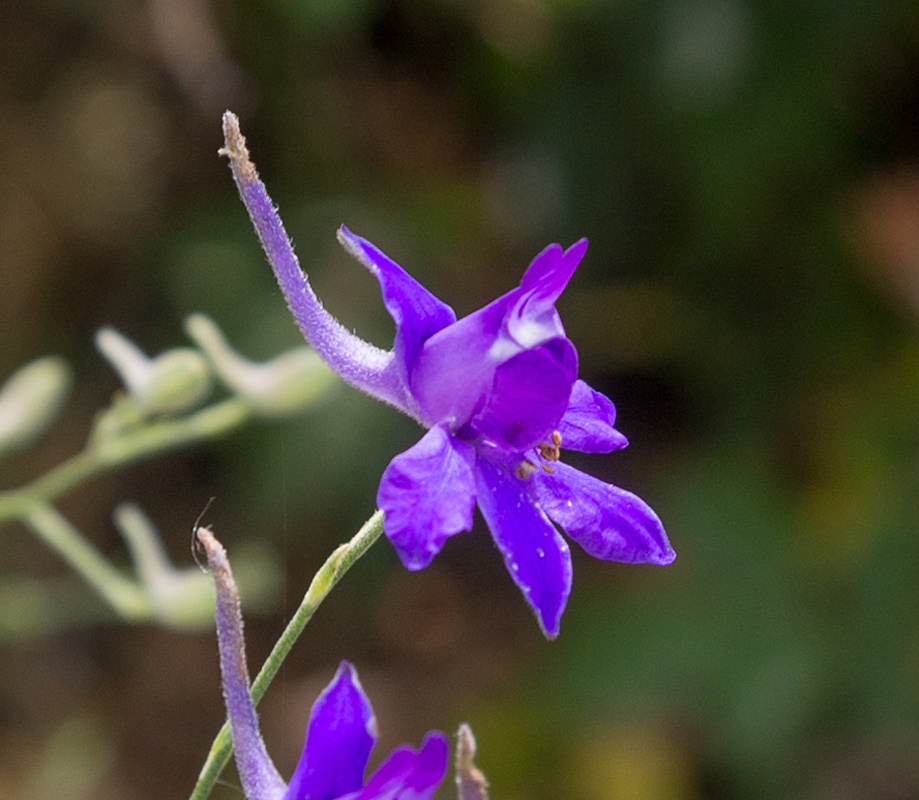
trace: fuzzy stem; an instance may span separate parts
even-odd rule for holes
[[[208,528],[198,528],[196,532],[198,541],[205,550],[216,590],[216,622],[224,696],[236,751],[237,767],[246,798],[250,800],[278,800],[287,789],[270,758],[259,730],[258,719],[251,696],[239,595],[225,550]]]
[[[348,543],[335,549],[313,578],[300,605],[266,660],[252,686],[251,696],[254,704],[258,703],[282,665],[297,639],[327,595],[354,563],[366,553],[383,532],[383,512],[378,510]],[[189,800],[203,800],[208,797],[221,772],[229,760],[233,750],[229,724],[225,723],[216,737]]]
[[[391,351],[384,351],[357,337],[338,322],[323,306],[315,294],[302,270],[282,221],[251,159],[236,116],[227,110],[223,117],[225,145],[218,153],[227,157],[237,188],[280,287],[297,322],[307,340],[326,363],[347,382],[374,397],[404,410],[406,406],[405,388],[397,372],[395,358]]]

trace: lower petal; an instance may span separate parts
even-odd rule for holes
[[[525,491],[526,483],[484,458],[478,458],[476,472],[479,506],[512,577],[535,612],[546,636],[554,639],[558,634],[561,615],[570,592],[572,577],[572,567],[568,546],[542,510],[536,506]]]
[[[368,759],[376,738],[376,723],[370,703],[363,691],[352,666],[343,661],[335,677],[313,705],[304,750],[283,800],[333,800],[361,788]]]
[[[592,556],[606,560],[665,565],[671,563],[676,557],[660,521],[654,511],[636,495],[587,475],[563,463],[556,463],[554,474],[534,473],[527,482],[531,495],[543,510]]]
[[[431,800],[446,772],[449,749],[448,741],[442,733],[434,731],[427,734],[418,752],[408,746],[397,747],[377,769],[363,789],[352,796],[354,800]]]
[[[439,425],[432,428],[411,448],[393,459],[383,474],[377,496],[378,507],[384,511],[384,529],[404,564],[410,571],[425,568],[442,547],[447,538],[459,532],[471,529],[476,492],[473,471],[475,455],[471,446],[453,437],[445,426]]]
[[[563,448],[592,453],[605,453],[625,447],[628,443],[626,437],[613,427],[616,413],[614,405],[608,398],[592,389],[583,381],[577,380],[572,389],[567,408],[558,425],[558,430],[561,435]]]

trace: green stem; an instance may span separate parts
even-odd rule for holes
[[[143,427],[91,445],[81,452],[64,461],[31,483],[18,489],[0,492],[0,522],[23,518],[35,503],[49,502],[91,478],[131,462],[138,462],[157,453],[225,434],[249,419],[253,413],[252,405],[240,398],[230,398],[183,418],[158,420]]]
[[[95,588],[120,616],[129,621],[148,619],[153,611],[153,606],[146,593],[138,583],[128,578],[110,564],[82,535],[68,520],[49,504],[36,503],[25,515],[23,521],[46,543],[63,557],[86,582]]]
[[[18,519],[31,529],[105,599],[122,618],[134,622],[151,618],[155,609],[141,586],[118,571],[51,505],[52,501],[92,478],[127,463],[138,462],[157,453],[226,434],[246,421],[253,415],[252,405],[240,398],[230,398],[183,418],[158,420],[108,439],[93,440],[83,451],[64,461],[26,486],[0,493],[0,523]]]
[[[252,685],[251,695],[255,705],[259,702],[308,622],[330,591],[357,560],[366,553],[383,532],[383,512],[378,510],[349,542],[335,549],[313,578],[299,607],[269,655]],[[232,755],[232,740],[228,723],[225,723],[216,737],[189,800],[203,800],[208,797],[216,781]]]

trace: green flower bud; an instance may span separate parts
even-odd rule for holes
[[[148,358],[134,343],[112,328],[106,327],[99,330],[96,335],[96,347],[119,374],[129,395],[147,414],[178,414],[197,406],[210,392],[212,385],[212,376],[206,360],[197,351],[187,348],[176,348],[165,352],[153,358]]]
[[[153,524],[140,508],[132,503],[121,503],[114,509],[113,518],[116,526],[128,547],[136,574],[152,606],[154,617],[164,624],[176,627],[192,629],[208,627],[214,606],[213,589],[209,577],[196,567],[177,569],[169,560],[158,532]]]
[[[297,348],[264,363],[251,362],[233,350],[217,325],[209,317],[196,313],[185,320],[185,329],[191,339],[204,351],[221,381],[233,392],[249,401],[261,417],[273,417],[289,415],[306,409],[322,398],[335,383],[334,374],[311,348],[303,347]]]
[[[157,529],[140,507],[132,503],[121,503],[114,510],[113,519],[128,548],[137,577],[152,606],[154,618],[162,625],[181,630],[202,630],[214,627],[214,589],[212,577],[197,567],[176,568],[169,559]],[[280,571],[274,559],[266,551],[253,547],[239,557],[241,564],[240,584],[247,588],[247,605],[265,609],[275,601],[281,581]]]
[[[43,434],[57,416],[70,392],[72,384],[72,372],[68,364],[60,357],[50,356],[33,361],[21,368],[8,378],[0,389],[0,455],[23,446]]]

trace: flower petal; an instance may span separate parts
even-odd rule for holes
[[[650,507],[634,494],[598,480],[561,462],[554,464],[555,474],[536,473],[530,477],[528,485],[531,495],[550,518],[559,525],[592,556],[606,560],[665,565],[671,563],[676,557],[658,517]]]
[[[425,341],[411,374],[411,391],[421,410],[421,417],[429,426],[441,421],[449,421],[454,430],[461,428],[481,405],[481,399],[491,386],[496,367],[523,350],[536,347],[553,339],[564,338],[564,329],[553,305],[587,248],[585,239],[563,252],[557,243],[545,249],[530,265],[521,284],[484,307],[442,329]]]
[[[384,512],[384,528],[405,566],[412,571],[426,567],[441,548],[448,537],[472,527],[476,490],[473,472],[475,453],[471,446],[452,436],[444,424],[430,429],[413,447],[392,459],[382,477],[377,496],[377,504]]]
[[[304,748],[283,800],[333,800],[361,788],[369,755],[377,736],[376,724],[372,709],[353,668],[348,662],[342,662],[335,677],[313,705]]]
[[[567,406],[577,371],[577,357],[575,349],[567,339],[556,338],[534,349],[523,350],[497,367],[491,389],[481,410],[470,422],[472,428],[500,446],[521,452],[546,440],[559,421]]]
[[[512,476],[501,467],[484,458],[478,458],[476,472],[479,506],[512,577],[537,615],[541,627],[548,638],[555,638],[558,634],[561,615],[571,589],[572,569],[568,546],[542,510],[536,506],[526,492],[527,483]]]
[[[562,437],[562,448],[591,453],[606,453],[627,446],[628,442],[625,436],[613,427],[615,422],[616,412],[614,405],[608,398],[592,389],[583,381],[577,380],[573,387],[567,408],[558,425],[558,430]]]
[[[530,347],[547,338],[547,331],[552,328],[554,336],[564,336],[564,331],[554,306],[584,255],[587,247],[587,239],[581,239],[563,252],[558,244],[549,245],[533,260],[525,273],[518,289],[519,295],[507,318],[507,327],[511,336],[523,347]]]
[[[457,320],[454,311],[426,289],[404,270],[370,242],[351,233],[345,226],[341,226],[338,234],[339,240],[352,255],[373,273],[380,283],[385,306],[396,324],[394,349],[404,383],[408,386],[411,370],[423,342],[435,333]]]
[[[447,738],[441,732],[433,731],[427,734],[418,751],[406,745],[400,746],[381,764],[361,791],[352,796],[354,800],[431,800],[446,772],[449,750]]]
[[[490,313],[494,303],[441,330],[424,343],[412,372],[410,390],[422,410],[424,420],[430,425],[443,421],[449,422],[456,429],[464,425],[475,411],[492,382],[497,364],[522,349],[512,343],[512,349],[506,353],[496,353],[495,343],[499,341],[506,303],[495,313]]]

